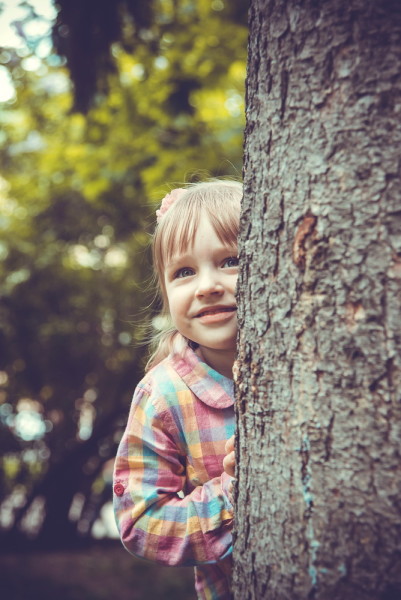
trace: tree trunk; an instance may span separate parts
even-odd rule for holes
[[[236,504],[234,592],[235,600],[401,600],[401,481],[400,458],[401,424],[401,219],[400,164],[401,136],[401,3],[382,0],[251,0],[245,155],[245,192],[240,241],[242,268],[239,283],[239,360],[236,378],[238,425],[238,494]]]

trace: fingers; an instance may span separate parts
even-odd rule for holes
[[[231,451],[224,457],[223,462],[223,467],[225,472],[229,475],[233,477],[235,476],[235,466],[236,462],[235,459],[235,452]]]
[[[225,451],[227,454],[233,451],[234,449],[235,436],[234,435],[226,441],[225,447]]]
[[[223,460],[223,467],[225,472],[230,476],[235,477],[235,464],[236,466],[235,453],[234,448],[235,436],[233,436],[225,443],[225,449],[226,455]]]

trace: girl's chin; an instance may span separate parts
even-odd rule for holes
[[[206,345],[198,344],[196,345],[198,349],[202,352],[202,350],[207,353],[208,352],[216,352],[220,354],[225,354],[223,353],[231,354],[236,354],[236,343],[232,344],[232,343],[218,343],[214,344]]]

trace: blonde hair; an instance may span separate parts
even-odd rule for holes
[[[240,205],[243,192],[242,184],[236,181],[214,179],[208,181],[188,185],[182,194],[162,217],[156,226],[152,241],[153,264],[158,291],[163,302],[162,309],[159,319],[163,324],[159,332],[154,335],[151,344],[152,353],[146,366],[146,371],[155,366],[173,351],[181,352],[189,342],[181,335],[171,322],[164,278],[165,265],[175,253],[182,253],[192,246],[198,224],[202,215],[207,216],[220,241],[229,245],[236,246],[239,228]]]

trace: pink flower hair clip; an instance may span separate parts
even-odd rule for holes
[[[159,224],[162,218],[168,210],[182,195],[186,190],[183,188],[178,188],[173,190],[164,197],[158,210],[156,210],[156,215],[157,223]]]

